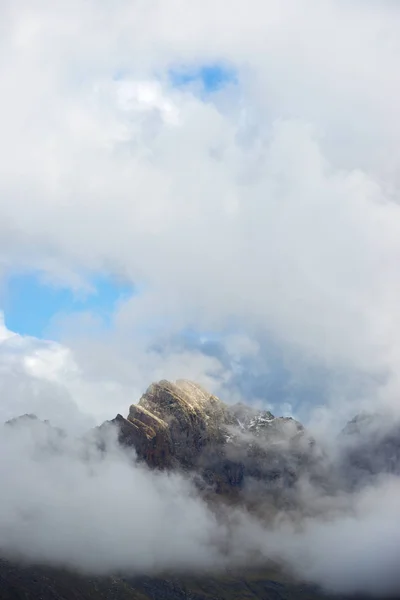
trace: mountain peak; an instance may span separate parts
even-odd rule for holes
[[[35,414],[31,413],[27,413],[13,418],[5,422],[6,425],[14,425],[25,422],[39,421],[38,417]]]
[[[216,409],[221,409],[224,405],[219,399],[208,392],[198,384],[188,380],[182,379],[175,382],[164,380],[151,384],[139,401],[138,405],[132,405],[133,407],[138,406],[148,411],[161,418],[167,418],[174,415],[178,417],[180,412],[186,415],[197,415],[203,417],[207,414],[212,412]]]
[[[293,466],[298,464],[300,473],[304,455],[312,454],[312,446],[301,424],[292,419],[276,418],[271,412],[240,404],[229,406],[195,382],[180,379],[175,382],[163,380],[151,384],[137,403],[131,405],[126,419],[119,415],[114,421],[118,428],[120,441],[124,444],[135,448],[138,458],[153,468],[182,470],[191,472],[202,484],[218,493],[231,497],[241,493],[247,482],[258,480],[273,482],[273,487],[284,481],[294,483],[297,476]]]
[[[135,427],[137,431],[136,437],[143,439],[147,438],[150,443],[146,445],[144,452],[150,463],[154,463],[154,457],[149,450],[162,449],[161,454],[166,462],[176,462],[184,467],[192,466],[205,445],[211,442],[218,443],[223,437],[220,427],[233,423],[227,407],[223,402],[194,382],[186,380],[179,380],[173,383],[163,380],[150,385],[137,404],[131,404],[127,421]],[[143,454],[143,444],[139,443],[140,448],[139,455]]]

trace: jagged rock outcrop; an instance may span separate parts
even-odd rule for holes
[[[163,425],[149,425],[145,422],[139,419],[127,419],[119,414],[110,423],[117,427],[119,441],[122,445],[134,448],[139,459],[145,461],[150,467],[163,469],[175,466],[176,462],[174,459],[169,431]]]
[[[113,422],[118,426],[120,441],[125,444],[134,446],[139,457],[153,467],[164,468],[175,466],[188,469],[195,467],[204,448],[209,445],[215,446],[224,443],[226,438],[225,428],[234,422],[226,404],[196,384],[185,380],[180,380],[174,383],[163,380],[150,386],[137,404],[132,404],[126,420],[120,414]]]
[[[38,437],[38,441],[41,438],[42,447],[47,445],[51,448],[53,448],[57,445],[57,441],[66,437],[66,432],[62,429],[51,424],[49,420],[40,420],[35,414],[27,413],[26,414],[13,418],[5,422],[4,424],[7,428],[16,429],[23,429],[27,431],[34,429],[37,433],[41,432],[42,435]]]
[[[35,414],[31,413],[26,413],[26,414],[16,417],[13,418],[5,422],[5,425],[9,425],[14,426],[19,425],[23,423],[30,423],[33,421],[39,421],[38,417]],[[44,423],[48,423],[48,421],[43,421]]]
[[[112,422],[118,427],[120,443],[134,447],[139,458],[153,468],[179,468],[196,474],[200,484],[226,496],[237,496],[250,486],[254,489],[254,481],[262,482],[274,490],[293,485],[312,452],[313,443],[300,423],[290,418],[276,418],[268,411],[260,411],[242,404],[229,406],[197,384],[186,380],[179,380],[174,383],[163,380],[150,386],[137,404],[132,404],[127,419],[119,415]]]
[[[351,487],[364,484],[380,473],[400,475],[400,422],[391,415],[383,414],[360,413],[347,423],[341,434],[340,445],[342,451],[340,463],[340,467],[343,478]]]
[[[137,404],[132,404],[127,419],[119,415],[112,421],[118,428],[121,443],[134,448],[139,458],[153,468],[167,469],[174,468],[186,470],[196,475],[199,485],[231,498],[257,497],[257,490],[264,496],[270,494],[275,498],[290,497],[290,491],[303,475],[315,484],[327,489],[338,487],[346,489],[364,485],[381,473],[400,474],[400,423],[386,415],[359,414],[347,424],[338,440],[339,454],[332,462],[299,422],[289,417],[276,417],[269,411],[262,410],[240,403],[229,406],[196,384],[185,379],[175,382],[161,381],[150,386]]]

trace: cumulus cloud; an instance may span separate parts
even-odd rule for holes
[[[139,318],[150,323],[164,314],[183,327],[194,323],[200,328],[222,330],[234,319],[237,328],[254,339],[257,331],[268,332],[280,345],[332,369],[352,369],[384,378],[393,377],[398,358],[399,246],[397,97],[399,86],[397,67],[399,10],[393,3],[331,2],[305,3],[252,0],[246,7],[239,0],[227,11],[224,3],[201,2],[189,7],[173,0],[144,7],[127,2],[79,5],[43,2],[4,3],[2,10],[3,35],[0,77],[2,85],[0,194],[2,264],[7,270],[18,265],[44,270],[51,278],[75,285],[84,270],[103,269],[145,286],[147,300],[138,308],[136,299],[118,309],[115,323],[135,325]],[[174,87],[168,77],[170,68],[195,67],[208,63],[228,64],[238,80],[204,100],[190,87]]]
[[[74,349],[61,343],[18,334],[9,330],[0,314],[0,386],[2,398],[0,406],[0,423],[24,414],[33,414],[69,431],[81,432],[112,418],[118,413],[127,414],[130,404],[137,401],[152,381],[166,378],[191,377],[209,387],[216,387],[228,377],[228,370],[218,357],[208,356],[196,347],[191,349],[169,343],[159,331],[156,336],[151,330],[140,337],[136,336],[130,341],[129,331],[125,337],[116,337],[114,332],[92,338],[83,318],[78,318],[80,334],[74,331],[73,338],[76,343]],[[110,344],[114,351],[110,353]]]
[[[324,496],[312,489],[303,497],[307,504],[307,510],[314,514],[304,517],[281,515],[272,527],[266,528],[253,519],[245,518],[239,523],[235,533],[244,553],[256,549],[261,556],[282,565],[293,575],[301,580],[317,584],[328,591],[337,594],[364,594],[377,597],[397,596],[400,585],[396,554],[400,533],[396,524],[399,514],[398,505],[399,479],[390,476],[354,494],[343,494],[338,491],[333,495]]]
[[[86,274],[101,271],[139,285],[140,293],[119,304],[107,332],[86,314],[53,322],[53,331],[62,344],[22,337],[0,326],[1,420],[32,411],[58,425],[80,429],[126,410],[152,379],[190,377],[229,400],[246,399],[302,412],[298,402],[318,407],[311,417],[325,433],[334,418],[345,419],[365,404],[399,410],[400,236],[399,184],[400,130],[398,115],[400,76],[398,68],[400,12],[396,2],[257,0],[209,1],[156,0],[152,3],[30,0],[2,1],[0,8],[0,89],[0,275],[22,268],[41,271],[51,281],[76,288],[87,285]],[[37,558],[55,557],[73,565],[72,546],[82,542],[88,566],[124,567],[131,558],[131,523],[138,526],[135,512],[154,515],[159,528],[166,527],[167,504],[177,516],[182,505],[175,495],[181,489],[188,509],[178,534],[163,532],[177,544],[173,556],[181,566],[195,561],[194,540],[204,551],[199,564],[220,556],[209,536],[215,524],[209,511],[191,495],[190,485],[179,479],[149,475],[118,454],[91,462],[92,476],[66,440],[58,458],[29,459],[30,439],[25,448],[1,433],[1,442],[15,457],[15,463],[2,463],[4,481],[10,481],[0,518],[16,508],[15,498],[31,498],[11,520],[22,528],[8,531],[8,547],[20,550],[22,538],[30,538]],[[302,522],[302,532],[257,537],[249,521],[241,534],[242,548],[285,557],[295,569],[335,589],[339,580],[351,590],[351,581],[372,583],[373,575],[391,569],[391,551],[397,541],[395,498],[398,483],[391,481],[351,499],[351,510],[338,520]],[[206,64],[224,64],[236,77],[214,93],[199,94],[196,85],[176,86],[169,72],[182,68],[194,71]],[[169,566],[154,529],[142,529],[145,566]],[[333,561],[324,538],[337,550],[347,532],[358,530],[357,540]],[[58,550],[48,538],[56,525],[72,539]],[[124,542],[109,564],[105,546],[117,534]],[[65,506],[63,476],[75,493],[70,506]],[[99,562],[91,564],[93,539],[99,549]],[[187,341],[190,328],[200,333],[195,343]],[[382,551],[375,561],[375,539]],[[382,517],[379,500],[388,501]],[[269,382],[279,369],[278,384]],[[204,530],[192,529],[197,518]],[[251,531],[249,547],[242,540]],[[43,515],[46,498],[51,510]],[[360,548],[361,539],[372,553]],[[73,529],[72,522],[88,525]],[[51,487],[50,472],[58,485]]]
[[[108,436],[108,452],[104,455],[94,444],[62,436],[46,424],[28,419],[2,428],[0,435],[1,450],[8,459],[1,461],[0,470],[5,483],[0,505],[1,549],[3,556],[59,566],[67,566],[87,573],[160,571],[164,569],[205,568],[223,564],[223,556],[218,551],[218,526],[210,510],[194,494],[189,482],[179,475],[153,473],[135,463],[135,456],[118,448],[112,430]]]
[[[274,565],[298,579],[322,586],[326,590],[337,593],[367,593],[380,597],[397,591],[400,585],[396,551],[399,542],[398,509],[399,479],[394,477],[382,478],[351,493],[339,488],[329,494],[304,479],[296,490],[296,501],[290,510],[283,510],[276,506],[267,521],[234,507],[211,508],[200,495],[190,478],[181,474],[152,471],[137,462],[133,451],[124,450],[116,444],[115,431],[111,428],[85,438],[71,437],[37,420],[25,419],[0,429],[0,474],[3,486],[0,502],[1,553],[5,557],[36,563],[67,567],[91,574],[118,573],[134,574],[138,573],[159,574],[172,569],[176,572],[222,572],[225,568]],[[106,453],[100,443],[106,443]]]
[[[93,420],[84,410],[79,409],[68,388],[67,381],[77,377],[77,368],[68,349],[56,343],[43,341],[34,338],[24,337],[9,331],[4,324],[3,315],[0,317],[0,384],[2,401],[0,407],[0,421],[3,423],[8,420],[23,414],[33,413],[42,419],[49,419],[55,424],[71,429],[77,428],[83,430],[89,427]]]

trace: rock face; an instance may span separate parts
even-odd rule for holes
[[[223,499],[223,503],[215,502],[212,506],[224,514],[227,502],[239,502],[257,515],[269,517],[275,509],[296,507],[296,484],[304,473],[309,479],[322,479],[322,487],[333,485],[333,491],[354,485],[362,485],[366,479],[382,472],[400,474],[400,425],[379,415],[359,415],[349,422],[340,436],[339,446],[344,448],[340,464],[329,464],[329,470],[320,464],[321,451],[300,423],[290,418],[274,417],[270,411],[260,411],[242,404],[228,406],[198,385],[184,379],[175,382],[161,381],[150,386],[138,403],[131,406],[127,418],[119,415],[111,422],[117,429],[120,443],[135,449],[138,458],[153,469],[171,469],[190,473],[210,500]],[[5,600],[42,598],[46,600],[117,600],[155,600],[159,598],[190,598],[194,600],[246,598],[257,600],[262,598],[293,599],[325,597],[312,588],[280,581],[281,573],[248,573],[241,575],[203,576],[199,579],[180,576],[121,578],[116,577],[90,578],[50,568],[16,565],[0,559],[0,597]],[[7,436],[18,428],[45,432],[44,436],[37,436],[39,451],[58,452],[64,433],[30,414],[7,422]],[[83,440],[82,457],[93,442],[102,450],[107,450],[107,436],[99,435],[103,426],[90,432]]]
[[[177,468],[196,473],[204,486],[208,487],[218,493],[230,496],[244,492],[248,486],[254,487],[254,481],[268,482],[270,490],[293,485],[312,454],[313,442],[307,435],[301,424],[290,418],[276,418],[268,411],[258,411],[240,404],[230,407],[195,383],[183,379],[173,383],[163,380],[150,386],[137,404],[133,404],[126,419],[119,414],[113,422],[118,427],[120,443],[134,447],[139,458],[153,468]]]
[[[177,576],[153,577],[145,576],[132,578],[112,577],[91,577],[63,570],[40,566],[31,566],[16,564],[0,559],[0,584],[2,600],[161,600],[209,600],[213,598],[220,600],[259,600],[263,599],[288,600],[333,600],[310,586],[297,584],[283,580],[280,574],[268,571],[244,574],[225,574],[218,577],[210,575],[178,577]],[[335,596],[335,600],[346,600],[346,599]]]
[[[134,446],[139,457],[152,467],[164,468],[177,466],[188,469],[195,467],[202,452],[209,445],[219,445],[225,442],[226,436],[225,428],[233,424],[233,419],[224,403],[194,383],[184,380],[173,383],[163,380],[150,386],[137,404],[132,404],[126,420],[119,414],[114,421],[120,432],[120,441],[125,444]]]
[[[398,423],[378,415],[359,415],[347,424],[338,441],[343,452],[338,463],[320,463],[321,451],[300,423],[290,418],[275,417],[270,411],[260,411],[242,404],[228,406],[200,386],[185,380],[175,382],[161,381],[150,386],[138,403],[131,406],[127,418],[119,415],[111,422],[117,429],[120,443],[135,449],[138,458],[153,469],[171,469],[190,473],[208,500],[224,500],[210,503],[216,514],[225,515],[227,502],[244,504],[251,514],[267,518],[286,508],[302,508],[296,484],[303,474],[325,489],[330,486],[334,492],[354,486],[363,485],[367,479],[383,472],[400,474],[400,427]],[[117,600],[155,600],[159,598],[190,598],[194,600],[246,598],[274,598],[278,599],[325,598],[314,589],[282,582],[269,573],[237,575],[190,577],[141,577],[121,579],[117,577],[87,578],[75,574],[48,568],[16,565],[0,559],[0,597],[5,600],[42,598],[46,600]],[[57,452],[64,433],[39,420],[32,414],[6,422],[8,436],[17,428],[32,428],[47,434],[37,437],[40,451]],[[101,427],[90,432],[84,440],[82,458],[92,442],[107,450],[107,435],[103,436]]]
[[[364,484],[377,475],[384,474],[400,475],[400,422],[386,415],[361,413],[348,422],[341,435],[341,445],[343,449],[341,460],[341,470],[346,481],[351,487]]]

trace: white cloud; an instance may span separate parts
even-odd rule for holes
[[[75,438],[60,438],[40,422],[27,422],[0,430],[0,445],[3,455],[9,459],[1,461],[0,468],[5,486],[0,503],[1,552],[3,557],[19,558],[40,563],[72,567],[86,573],[101,573],[125,570],[131,572],[159,571],[173,567],[184,569],[189,567],[199,569],[223,564],[223,556],[213,544],[219,535],[219,527],[210,510],[195,494],[190,482],[180,476],[152,472],[135,463],[135,457],[117,448],[113,436],[108,440],[109,450],[106,455]]]
[[[199,349],[174,348],[165,341],[161,352],[153,346],[163,340],[151,331],[140,337],[135,334],[131,340],[129,331],[123,336],[117,336],[112,332],[93,339],[84,328],[82,320],[78,320],[80,335],[73,334],[74,348],[55,342],[17,334],[7,329],[0,317],[0,423],[27,413],[32,414],[68,431],[81,432],[112,418],[118,414],[128,414],[130,404],[137,401],[153,379],[158,380],[166,378],[174,380],[180,377],[192,377],[206,386],[215,389],[217,385],[216,381],[227,376],[218,358],[205,356]],[[73,320],[69,320],[69,326],[73,326]]]
[[[91,424],[126,411],[152,379],[190,377],[217,391],[233,378],[223,358],[174,344],[174,335],[190,325],[200,331],[218,330],[231,366],[245,358],[262,368],[263,335],[281,346],[286,366],[299,379],[316,363],[337,375],[331,394],[336,414],[354,413],[364,392],[348,374],[384,382],[372,400],[398,408],[400,344],[400,219],[399,30],[400,10],[396,2],[285,0],[208,0],[157,0],[150,2],[6,0],[0,4],[0,273],[22,267],[43,270],[47,277],[79,287],[84,272],[100,269],[139,283],[144,292],[118,305],[110,331],[103,331],[84,315],[53,326],[62,332],[63,345],[14,335],[0,322],[0,421],[28,411],[62,426],[81,429]],[[124,566],[131,557],[131,528],[145,523],[144,513],[174,545],[174,566],[199,559],[193,544],[200,543],[204,564],[220,555],[210,553],[209,534],[214,524],[207,509],[195,500],[187,504],[188,487],[180,480],[161,480],[136,469],[131,488],[126,489],[126,463],[111,460],[86,481],[82,464],[68,445],[56,465],[36,464],[15,446],[15,462],[1,464],[2,481],[11,481],[1,499],[0,524],[9,535],[8,547],[20,548],[28,533],[37,556],[72,563],[79,542],[87,568],[109,565],[109,542],[118,539],[111,566]],[[237,529],[238,548],[282,555],[300,572],[333,588],[338,580],[366,588],[387,575],[388,561],[398,544],[398,512],[391,500],[399,495],[397,483],[386,483],[351,501],[357,519],[342,514],[338,520],[306,522],[295,546],[292,528],[272,539],[260,528]],[[203,100],[189,88],[173,88],[167,76],[169,68],[224,62],[236,72],[238,82]],[[146,568],[153,561],[169,566],[155,529],[142,528],[139,554]],[[35,510],[39,521],[22,521],[22,529],[7,530],[11,510],[21,524],[17,508]],[[164,514],[172,506],[172,515],[185,516],[176,536]],[[54,527],[72,537],[54,548]],[[339,553],[326,561],[326,538]],[[378,539],[382,562],[364,549],[374,549]],[[74,494],[68,508],[62,502],[65,490]],[[100,556],[90,564],[93,539]],[[316,413],[326,428],[326,410]],[[43,516],[45,500],[51,509]],[[351,545],[347,532],[355,531]]]
[[[162,315],[177,327],[194,324],[199,328],[220,329],[233,317],[244,334],[257,343],[254,331],[266,331],[282,344],[330,368],[346,368],[384,376],[395,373],[400,352],[398,338],[400,288],[398,283],[400,213],[398,207],[400,138],[396,108],[400,82],[397,66],[399,11],[394,3],[329,2],[253,1],[249,3],[195,2],[190,5],[173,0],[145,5],[122,0],[119,4],[27,2],[3,2],[1,18],[6,33],[2,38],[0,81],[3,92],[0,116],[0,260],[9,270],[19,265],[44,269],[50,276],[72,282],[85,268],[110,270],[146,286],[146,306],[130,301],[116,313],[116,327],[136,328],[139,318],[151,324]],[[236,69],[239,82],[203,102],[188,89],[172,88],[167,77],[169,67],[222,61]],[[160,371],[147,369],[150,381]],[[139,363],[149,359],[144,349]],[[110,346],[109,363],[116,347]]]
[[[1,393],[0,416],[0,423],[24,414],[35,414],[42,419],[49,419],[53,424],[69,430],[85,430],[93,424],[92,418],[87,415],[84,406],[80,412],[67,384],[77,378],[77,367],[69,350],[56,343],[41,341],[34,338],[24,337],[9,331],[3,323],[1,327],[0,346],[0,389]]]
[[[385,478],[368,487],[350,494],[338,490],[331,496],[305,482],[296,491],[299,510],[279,512],[266,525],[242,510],[225,506],[223,511],[213,511],[204,501],[189,480],[181,475],[152,471],[135,462],[135,456],[117,447],[112,432],[105,434],[109,452],[103,454],[88,442],[71,437],[62,437],[40,422],[19,422],[13,426],[0,428],[0,454],[8,460],[0,460],[0,474],[4,489],[0,499],[0,548],[3,557],[24,559],[30,562],[73,568],[88,574],[124,572],[135,573],[196,572],[260,564],[272,560],[302,580],[317,584],[334,593],[366,593],[380,597],[395,592],[400,584],[396,552],[399,544],[399,478]]]

